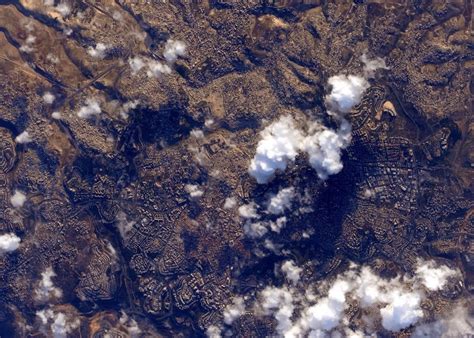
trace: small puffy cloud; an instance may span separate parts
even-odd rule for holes
[[[237,201],[235,197],[228,197],[227,199],[226,197],[223,208],[226,209],[230,209],[234,208],[237,204]]]
[[[135,222],[129,220],[124,212],[120,210],[117,214],[116,217],[116,225],[123,240],[126,240],[129,232],[131,231]]]
[[[62,118],[62,114],[60,112],[56,111],[51,114],[51,115],[53,119],[60,120]]]
[[[35,289],[35,299],[42,302],[47,302],[51,298],[58,298],[62,297],[62,290],[54,286],[52,279],[56,274],[50,266],[45,271],[41,273],[42,278],[39,284],[38,288]]]
[[[180,55],[181,56],[185,56],[186,54],[186,45],[181,41],[169,39],[166,43],[165,48],[165,50],[163,54],[164,58],[170,63],[174,63]]]
[[[292,282],[293,284],[297,284],[298,283],[300,279],[300,275],[302,271],[302,269],[295,264],[293,260],[288,260],[283,263],[281,267],[282,272],[285,274],[286,278]]]
[[[365,76],[369,78],[373,76],[376,70],[381,69],[389,69],[386,65],[385,60],[379,57],[378,57],[374,59],[369,59],[365,53],[361,56],[361,60],[364,64],[364,72]]]
[[[132,73],[135,74],[139,71],[144,67],[146,66],[145,60],[139,57],[133,57],[128,60],[130,66],[132,70]]]
[[[253,202],[251,202],[251,203],[243,205],[241,205],[238,209],[239,215],[244,218],[251,219],[259,218],[259,216],[257,212],[257,205]]]
[[[225,324],[230,325],[237,319],[244,314],[245,310],[244,298],[240,297],[235,297],[233,300],[232,304],[228,305],[225,309],[224,314],[224,320]]]
[[[221,330],[218,326],[212,325],[208,327],[206,331],[206,336],[209,338],[221,338]]]
[[[203,196],[204,192],[201,190],[200,189],[199,185],[188,184],[184,186],[186,191],[190,196],[192,198],[198,198],[202,196]]]
[[[270,220],[269,225],[272,231],[279,233],[281,230],[285,225],[287,221],[287,218],[284,216],[277,218],[276,221],[271,221]]]
[[[198,129],[194,129],[192,130],[191,130],[190,134],[192,137],[199,138],[204,138],[204,134],[202,130]]]
[[[6,234],[0,235],[0,254],[3,254],[8,253],[14,251],[19,247],[21,240],[16,234],[12,233],[8,233]]]
[[[132,100],[134,101],[129,101],[124,104],[118,108],[119,115],[123,118],[126,119],[128,118],[130,110],[132,110],[136,108],[139,105],[140,101],[138,100]]]
[[[362,95],[369,86],[368,81],[363,77],[352,75],[336,75],[328,78],[328,83],[332,88],[330,93],[325,97],[325,101],[329,108],[329,110],[338,113],[347,113],[356,105],[361,101]]]
[[[22,207],[26,201],[26,195],[22,192],[19,190],[15,190],[14,194],[11,196],[10,201],[13,207],[18,208]]]
[[[310,165],[314,168],[321,179],[327,179],[329,175],[337,174],[342,170],[343,166],[341,158],[341,151],[350,144],[351,132],[350,124],[345,120],[343,120],[339,129],[335,130],[323,128],[309,135],[304,139],[302,147],[304,151],[308,152]]]
[[[149,77],[158,77],[162,75],[163,74],[170,74],[172,70],[169,66],[161,62],[154,60],[149,60],[147,63],[148,68],[147,75]]]
[[[92,116],[97,115],[95,116],[100,115],[101,111],[101,108],[99,102],[94,98],[90,98],[86,99],[86,105],[82,106],[77,113],[78,117],[86,119],[91,117]]]
[[[24,131],[18,135],[15,139],[16,142],[20,144],[24,144],[32,142],[33,140],[27,131]]]
[[[268,182],[274,175],[277,170],[285,171],[289,161],[294,161],[298,153],[303,137],[302,133],[296,126],[295,122],[291,116],[282,116],[280,119],[272,123],[261,132],[261,139],[257,146],[256,153],[250,164],[249,172],[260,184]]]
[[[106,56],[106,52],[108,48],[108,46],[102,43],[97,43],[95,47],[88,47],[87,52],[91,57],[99,59],[102,59]]]
[[[61,14],[61,16],[65,17],[69,15],[71,12],[71,8],[68,2],[64,1],[61,1],[58,5],[54,7],[57,12]]]
[[[422,283],[428,290],[432,291],[436,291],[440,290],[445,286],[447,282],[450,277],[458,276],[460,274],[458,270],[453,270],[448,267],[444,265],[436,267],[436,262],[432,260],[428,261],[424,261],[420,259],[418,259],[415,273]]]
[[[267,207],[267,212],[276,215],[284,213],[285,210],[291,208],[291,203],[295,196],[295,189],[292,187],[279,190],[277,194],[270,197]]]
[[[48,104],[52,104],[54,102],[55,98],[55,97],[52,93],[48,92],[45,92],[42,97],[44,102]]]
[[[45,333],[49,336],[56,338],[66,338],[74,330],[79,327],[80,321],[77,317],[76,319],[70,318],[65,314],[61,312],[56,312],[51,309],[44,310],[36,311],[36,315],[39,319]]]
[[[265,222],[253,222],[253,223],[249,221],[249,222],[245,223],[244,227],[244,231],[247,236],[254,238],[258,238],[263,236],[268,232],[267,225]]]

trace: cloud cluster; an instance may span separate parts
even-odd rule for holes
[[[129,220],[126,213],[121,210],[117,212],[116,219],[116,225],[123,240],[126,240],[129,232],[131,231],[135,222]]]
[[[335,280],[329,284],[324,282],[315,288],[317,293],[309,292],[302,293],[299,288],[286,286],[278,287],[267,287],[259,293],[257,307],[263,309],[264,314],[273,316],[277,323],[278,335],[286,337],[299,337],[303,336],[322,337],[332,334],[343,334],[355,336],[359,334],[373,334],[374,326],[360,328],[356,331],[352,331],[347,327],[348,321],[346,310],[355,302],[372,323],[378,322],[387,331],[397,332],[416,324],[425,316],[421,304],[430,292],[439,291],[445,286],[448,276],[459,275],[458,271],[450,269],[446,266],[437,266],[435,262],[419,260],[414,276],[400,276],[390,279],[383,278],[374,273],[369,267],[361,267],[354,264],[345,272],[337,276]],[[298,283],[301,271],[290,260],[281,265],[287,279],[291,281],[293,285]]]
[[[19,247],[21,240],[16,234],[12,233],[8,233],[6,234],[0,235],[0,255],[14,251]]]
[[[91,117],[95,115],[100,115],[102,110],[101,109],[100,105],[97,99],[93,98],[87,98],[86,100],[86,104],[80,108],[77,114],[78,117],[86,119]]]
[[[26,195],[22,192],[19,190],[15,190],[14,194],[11,196],[10,201],[13,207],[18,208],[22,207],[26,201]]]
[[[364,76],[339,74],[329,78],[328,83],[331,88],[330,93],[325,96],[325,102],[329,115],[333,116],[340,126],[335,130],[326,127],[316,121],[305,122],[309,127],[307,131],[301,130],[290,116],[283,116],[278,120],[272,123],[261,132],[261,139],[257,146],[256,153],[250,164],[249,173],[256,179],[259,184],[267,183],[274,175],[277,170],[284,171],[289,162],[293,161],[300,152],[308,153],[310,165],[314,168],[321,179],[326,179],[330,175],[337,174],[342,170],[341,151],[348,146],[351,140],[351,125],[344,117],[351,109],[361,101],[363,93],[369,86],[368,77],[373,75],[376,69],[386,66],[382,59],[369,60],[364,54],[363,58],[364,66]]]
[[[135,319],[131,318],[122,310],[121,311],[121,315],[119,319],[119,322],[126,328],[128,335],[129,333],[130,338],[134,338],[139,337],[142,331],[138,325],[138,324]]]
[[[146,68],[147,72],[146,73],[148,77],[158,77],[164,74],[171,74],[173,64],[177,61],[178,57],[186,55],[186,46],[184,42],[176,40],[169,39],[165,45],[165,49],[163,55],[166,61],[166,63],[158,61],[153,59],[142,57],[136,56],[129,59],[128,61],[134,75],[138,73],[142,69]]]
[[[57,338],[66,338],[74,330],[79,327],[80,321],[77,317],[76,319],[70,318],[65,314],[61,312],[56,312],[51,309],[47,309],[45,310],[36,311],[36,315],[39,319],[42,326],[42,330],[47,336]]]
[[[47,302],[51,298],[58,298],[62,297],[62,289],[55,287],[51,277],[56,277],[56,274],[50,266],[45,271],[41,273],[42,278],[38,286],[35,290],[35,299],[41,302]]]

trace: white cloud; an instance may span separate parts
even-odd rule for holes
[[[62,297],[62,289],[55,287],[51,278],[56,276],[56,274],[50,266],[45,271],[41,273],[42,278],[39,284],[38,288],[35,289],[35,299],[42,302],[47,302],[51,298],[58,298]]]
[[[274,287],[267,287],[259,294],[262,300],[261,304],[262,308],[267,315],[273,314],[274,317],[277,322],[277,326],[276,328],[279,333],[283,335],[291,329],[293,325],[291,318],[293,314],[295,308],[293,302],[293,296],[289,289],[285,287],[280,288]]]
[[[247,236],[254,238],[258,238],[264,236],[268,231],[267,227],[265,222],[255,222],[253,223],[249,221],[249,222],[245,223],[244,227],[244,231]]]
[[[379,310],[382,317],[382,324],[385,329],[395,332],[408,327],[414,324],[423,317],[423,312],[420,306],[421,304],[421,297],[419,293],[415,292],[404,292],[398,289],[393,289],[388,295],[390,302],[384,307]]]
[[[49,92],[45,92],[42,97],[45,103],[50,104],[54,103],[55,97],[53,94]]]
[[[418,258],[417,264],[416,271],[415,270],[417,276],[421,281],[424,286],[431,291],[437,291],[442,289],[446,284],[448,278],[460,275],[459,270],[453,270],[448,267],[443,265],[436,267],[436,262],[432,260],[428,261],[424,261]]]
[[[55,5],[55,10],[60,13],[62,17],[68,16],[71,12],[71,8],[69,4],[67,2],[63,1],[56,6]]]
[[[149,60],[147,63],[148,68],[147,75],[149,77],[158,77],[162,75],[163,74],[171,74],[172,69],[167,65],[155,60]]]
[[[132,100],[134,101],[129,101],[125,103],[121,106],[118,109],[119,114],[122,118],[127,119],[129,115],[129,111],[136,108],[140,102],[139,100]]]
[[[98,115],[101,113],[101,109],[98,101],[94,98],[89,98],[87,99],[86,100],[86,105],[82,106],[77,113],[78,117],[87,119],[94,115]]]
[[[11,196],[10,201],[13,207],[18,208],[22,207],[26,201],[26,199],[27,199],[25,194],[19,190],[15,190],[14,194]]]
[[[244,218],[252,219],[259,218],[259,216],[257,212],[257,205],[253,202],[251,202],[251,203],[243,205],[238,208],[239,215]]]
[[[0,254],[8,253],[14,251],[19,247],[21,240],[16,234],[12,233],[8,233],[6,234],[0,235]]]
[[[142,332],[135,319],[131,318],[122,310],[121,311],[121,315],[119,319],[119,322],[127,329],[127,333],[130,335],[130,338],[134,338],[139,337],[141,332]]]
[[[298,153],[303,137],[301,131],[297,128],[293,119],[291,116],[283,116],[264,129],[261,133],[262,138],[257,145],[256,153],[250,164],[249,172],[260,184],[268,182],[274,175],[277,170],[285,170],[289,162],[294,160]]]
[[[230,325],[237,319],[244,314],[245,310],[244,298],[240,297],[235,297],[233,300],[232,304],[228,305],[225,309],[224,314],[224,320],[225,324]]]
[[[128,60],[130,66],[132,70],[132,73],[135,74],[143,68],[146,64],[144,60],[142,58],[138,57],[133,57]]]
[[[277,194],[270,197],[267,207],[267,212],[276,215],[284,213],[285,210],[291,208],[291,203],[295,196],[295,190],[293,187],[290,187],[279,190]]]
[[[95,47],[88,47],[87,52],[91,57],[95,58],[102,59],[106,56],[106,52],[109,47],[106,45],[102,43],[97,43]]]
[[[234,208],[237,204],[237,201],[235,197],[228,197],[227,199],[226,197],[223,208],[226,209],[230,209]]]
[[[379,57],[378,57],[374,59],[369,59],[365,53],[361,56],[361,60],[364,64],[364,73],[367,78],[373,77],[374,74],[377,69],[388,69],[388,68],[385,63],[385,60]]]
[[[421,325],[417,326],[411,337],[414,338],[441,338],[464,337],[470,337],[474,335],[474,317],[470,314],[466,305],[459,304],[451,311],[449,311],[449,315],[444,318],[441,318],[433,322],[425,323]]]
[[[16,142],[22,144],[24,144],[32,142],[33,140],[27,131],[24,131],[18,135],[15,139]]]
[[[55,312],[51,309],[44,310],[36,311],[36,316],[39,318],[44,330],[49,337],[49,331],[53,338],[65,338],[74,330],[79,327],[80,321],[78,318],[74,319],[70,318],[65,314],[61,312]]]
[[[300,278],[300,274],[301,274],[303,270],[295,264],[293,260],[288,260],[283,263],[281,267],[282,272],[285,274],[286,278],[292,282],[293,284],[297,284],[299,282]]]
[[[202,130],[198,129],[193,129],[192,131],[191,129],[190,135],[196,138],[204,138],[204,134]]]
[[[188,184],[184,186],[186,191],[190,196],[192,198],[198,198],[202,196],[203,196],[204,192],[201,190],[199,185]]]
[[[346,120],[342,120],[340,127],[338,130],[316,127],[316,131],[312,134],[308,135],[304,140],[302,148],[308,153],[310,165],[314,168],[321,179],[326,179],[330,175],[337,174],[342,170],[343,166],[341,158],[341,150],[345,148],[349,145],[351,138],[351,130],[350,125]]]
[[[325,97],[325,101],[330,110],[339,113],[348,113],[353,107],[359,103],[365,90],[369,87],[368,81],[363,77],[352,75],[336,75],[328,78],[328,84],[332,86],[331,92]]]
[[[165,48],[165,50],[163,54],[164,58],[170,63],[174,63],[180,55],[181,56],[185,56],[186,54],[186,45],[181,41],[169,39],[166,43]]]
[[[59,112],[56,111],[51,114],[51,115],[53,119],[60,120],[62,118],[62,114]]]
[[[124,212],[120,210],[117,214],[116,217],[116,225],[118,229],[123,240],[126,240],[128,234],[132,229],[135,222],[133,221],[128,220],[127,216]]]
[[[221,338],[221,329],[218,327],[214,325],[212,325],[208,327],[206,331],[206,334],[208,338]]]

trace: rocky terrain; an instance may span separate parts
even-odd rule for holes
[[[458,337],[474,335],[473,163],[474,159],[472,2],[468,1],[275,1],[5,0],[0,3],[0,337],[387,337]]]

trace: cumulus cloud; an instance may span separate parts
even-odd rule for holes
[[[132,73],[135,74],[141,70],[142,68],[146,66],[145,60],[139,57],[133,57],[128,60],[130,66],[132,70]]]
[[[268,182],[274,175],[277,170],[285,171],[289,161],[294,161],[300,148],[300,145],[304,137],[301,132],[296,126],[295,122],[291,116],[282,116],[280,119],[272,123],[261,132],[261,139],[258,143],[255,155],[250,164],[249,172],[260,184]]]
[[[87,99],[86,100],[86,105],[82,106],[77,113],[78,117],[86,119],[91,117],[92,116],[96,115],[96,116],[101,114],[101,110],[99,102],[94,98],[89,98]]]
[[[208,338],[221,338],[221,330],[218,326],[212,325],[208,327],[206,331],[206,334]]]
[[[293,260],[288,260],[283,263],[281,267],[282,272],[285,274],[286,278],[294,284],[298,283],[300,279],[300,275],[302,271],[302,269],[295,264]]]
[[[103,59],[106,55],[106,52],[109,47],[106,45],[102,43],[97,43],[95,47],[88,47],[87,52],[91,57],[99,59]]]
[[[4,254],[7,253],[14,251],[19,247],[21,240],[16,234],[12,233],[8,233],[6,234],[0,235],[0,254]]]
[[[165,49],[165,50],[163,54],[164,58],[170,63],[174,63],[180,55],[181,56],[185,56],[186,54],[186,45],[181,41],[170,39],[166,42]]]
[[[53,8],[64,17],[68,16],[71,12],[71,8],[68,2],[64,1],[61,1],[58,5]]]
[[[49,336],[56,338],[65,338],[74,330],[79,327],[80,321],[78,318],[74,319],[69,317],[65,314],[61,312],[56,312],[51,309],[44,310],[36,311],[36,315],[39,319],[42,325],[44,332]]]
[[[267,226],[268,225],[264,222],[258,221],[260,222],[246,222],[244,226],[244,233],[250,237],[254,238],[258,238],[264,236],[268,231]]]
[[[233,300],[232,304],[228,305],[225,309],[224,314],[224,320],[225,324],[230,325],[237,319],[244,314],[245,310],[244,298],[240,297],[235,297]]]
[[[285,210],[291,208],[291,203],[295,196],[295,190],[293,187],[290,187],[279,190],[277,194],[270,197],[267,207],[267,212],[276,215],[284,213]]]
[[[259,216],[257,212],[257,207],[256,203],[252,202],[251,203],[243,205],[241,205],[238,209],[239,215],[244,218],[252,219],[259,218]]]
[[[266,315],[270,315],[272,314],[277,322],[277,326],[276,328],[278,332],[283,335],[291,330],[293,325],[291,318],[295,309],[293,296],[291,292],[288,288],[284,287],[279,288],[275,287],[266,287],[260,294],[260,298],[262,299],[261,306]]]
[[[149,77],[158,77],[163,74],[170,74],[172,70],[168,65],[158,61],[154,60],[149,60],[147,63],[148,68],[147,75]]]
[[[60,120],[62,118],[62,114],[60,112],[56,111],[51,114],[51,115],[53,119]]]
[[[190,196],[192,198],[198,198],[202,196],[203,196],[204,192],[201,190],[199,185],[188,184],[184,186],[186,191]]]
[[[52,278],[56,276],[56,274],[50,266],[45,271],[41,273],[42,278],[38,286],[35,290],[35,299],[42,302],[47,302],[51,298],[58,298],[62,297],[62,289],[55,287]]]
[[[382,324],[385,329],[396,332],[415,324],[419,319],[423,317],[423,312],[420,306],[421,302],[421,295],[417,292],[404,292],[398,289],[395,289],[388,294],[390,302],[384,307],[379,310],[382,318]]]
[[[364,75],[368,78],[369,78],[373,77],[376,70],[381,69],[389,69],[386,65],[385,60],[379,57],[377,57],[373,59],[369,59],[365,53],[361,56],[361,61],[363,62],[364,66]]]
[[[341,113],[348,113],[355,105],[359,103],[365,90],[369,87],[368,81],[363,77],[352,75],[336,75],[328,78],[328,83],[331,87],[331,92],[325,97],[325,101],[330,111]]]
[[[457,270],[451,270],[448,266],[444,265],[436,266],[436,262],[432,260],[424,261],[418,258],[416,270],[416,275],[424,286],[431,291],[436,291],[440,290],[445,286],[447,282],[450,277],[459,276],[460,272]]]
[[[140,336],[140,334],[142,331],[138,325],[138,324],[135,319],[131,318],[122,310],[121,311],[121,315],[119,319],[119,321],[126,329],[131,338],[135,338]]]
[[[16,142],[22,144],[24,144],[32,142],[33,140],[27,131],[24,131],[18,135],[15,139]]]
[[[120,210],[117,214],[116,217],[116,225],[123,240],[126,240],[129,232],[131,231],[135,222],[129,220],[126,213]]]
[[[54,103],[55,97],[53,94],[49,92],[45,92],[42,97],[45,103],[50,104]]]
[[[13,207],[18,208],[22,207],[26,201],[26,195],[22,192],[19,190],[15,190],[14,194],[11,196],[10,201]]]
[[[235,197],[229,197],[225,199],[224,205],[224,209],[230,209],[234,208],[237,204],[237,201]]]

